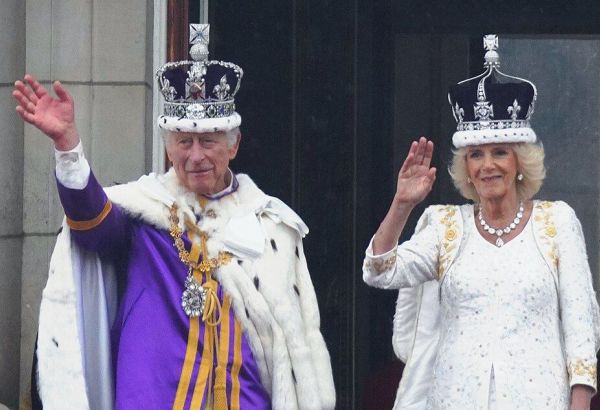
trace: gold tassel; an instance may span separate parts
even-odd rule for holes
[[[228,410],[227,402],[226,381],[226,372],[224,367],[218,366],[216,369],[216,379],[214,389],[214,410]]]
[[[217,282],[209,276],[211,275],[208,274],[209,279],[201,286],[207,291],[205,304],[202,319],[208,326],[212,327],[216,327],[220,323],[221,319],[221,305],[218,298],[217,293]]]

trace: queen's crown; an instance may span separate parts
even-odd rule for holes
[[[530,124],[530,120],[534,110],[537,94],[536,87],[531,81],[506,74],[500,71],[500,58],[498,52],[498,37],[492,34],[483,37],[483,46],[486,51],[484,65],[485,71],[477,76],[460,82],[449,89],[448,99],[455,119],[457,123],[457,129],[453,136],[453,144],[457,147],[498,142],[536,142],[536,136]]]

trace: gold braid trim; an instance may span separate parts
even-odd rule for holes
[[[107,200],[106,204],[98,216],[90,220],[80,221],[75,221],[66,216],[66,221],[70,229],[77,231],[83,231],[92,229],[98,226],[108,215],[112,209],[112,202],[109,200]]]
[[[588,360],[577,359],[576,361],[569,363],[568,370],[571,379],[574,375],[587,377],[595,381],[597,377],[597,368],[596,363]]]
[[[370,259],[365,262],[367,268],[376,272],[380,274],[387,271],[391,269],[395,266],[397,255],[394,249],[394,253],[384,259],[378,259],[372,260]]]
[[[458,231],[455,214],[456,214],[456,208],[450,205],[442,208],[439,212],[443,215],[439,222],[445,227],[444,238],[442,239],[440,252],[438,262],[438,271],[437,280],[441,279],[448,266],[451,261],[452,252],[456,246],[455,240],[458,238]]]
[[[548,201],[540,201],[536,206],[536,215],[534,219],[536,223],[540,224],[544,228],[540,231],[543,240],[546,245],[548,245],[548,252],[547,256],[552,263],[555,269],[558,269],[559,259],[555,244],[553,239],[557,234],[557,229],[554,223],[550,209],[553,205],[553,203]]]

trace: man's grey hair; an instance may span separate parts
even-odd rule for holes
[[[226,131],[225,132],[228,147],[232,147],[236,143],[238,135],[241,135],[240,128],[236,126],[236,128]],[[160,128],[160,132],[166,147],[169,142],[170,136],[178,133],[177,131],[173,131],[167,130]]]
[[[237,127],[231,130],[227,131],[226,130],[226,134],[228,147],[232,147],[236,142],[239,135],[240,136],[241,134],[240,129],[241,128]]]

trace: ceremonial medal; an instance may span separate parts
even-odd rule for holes
[[[182,302],[181,302],[184,312],[190,317],[200,317],[203,313],[207,295],[207,291],[195,280],[191,274],[189,274],[185,282],[185,287],[182,296]]]

